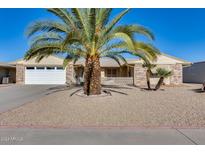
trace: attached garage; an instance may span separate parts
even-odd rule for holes
[[[46,85],[53,84],[57,85],[61,84],[65,84],[71,82],[72,79],[73,81],[73,73],[72,64],[69,65],[69,67],[63,68],[63,63],[64,59],[59,57],[54,56],[50,56],[48,57],[43,59],[39,62],[37,62],[35,58],[27,61],[23,60],[19,60],[15,62],[13,62],[11,63],[16,65],[16,83],[21,84],[41,84]]]
[[[65,84],[66,82],[66,73],[63,67],[25,67],[25,84]]]

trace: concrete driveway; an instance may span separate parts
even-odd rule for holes
[[[62,90],[63,89],[67,87],[63,85],[9,85],[11,86],[4,87],[0,87],[0,112],[3,112],[13,108],[17,107],[21,105],[32,101],[40,98],[51,93]]]

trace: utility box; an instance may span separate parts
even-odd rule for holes
[[[3,77],[2,82],[2,84],[8,84],[9,82],[9,77]]]

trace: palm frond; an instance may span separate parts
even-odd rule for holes
[[[91,7],[88,17],[89,31],[89,40],[92,41],[94,40],[95,33],[96,27],[96,9],[92,8]]]
[[[130,49],[128,50],[134,50],[135,49],[134,44],[134,38],[130,37],[129,34],[128,34],[121,32],[116,32],[118,33],[114,33],[111,37],[113,39],[118,39],[122,40],[126,43],[128,48]]]
[[[40,55],[47,55],[45,54],[50,55],[52,53],[54,54],[62,52],[61,49],[61,45],[59,44],[49,43],[47,43],[43,45],[42,44],[38,46],[39,45],[34,46],[27,51],[24,57],[25,60],[30,60],[28,59],[34,58]]]
[[[155,68],[156,66],[156,64],[153,64],[148,61],[149,62],[145,61],[142,66],[145,68],[148,68],[149,70]]]
[[[73,19],[72,14],[71,14],[66,10],[68,9],[62,8],[50,8],[46,10],[48,10],[48,11],[54,14],[58,17],[63,21],[64,21],[64,23],[68,24],[70,28],[74,29],[76,28],[75,21]]]
[[[69,62],[73,61],[74,64],[78,59],[82,58],[80,57],[85,57],[84,51],[83,53],[81,50],[77,50],[75,49],[73,50],[69,50],[69,54],[68,52],[67,55],[64,59],[63,66],[65,68]]]
[[[128,64],[126,59],[125,58],[125,57],[120,54],[115,54],[117,55],[113,54],[114,55],[117,57],[119,58],[117,59],[120,59],[123,63],[123,64],[127,65]],[[112,54],[111,52],[110,56]]]
[[[106,55],[102,57],[106,57],[112,59],[117,62],[120,67],[121,65],[120,61],[118,57],[114,55]]]
[[[114,34],[116,32],[123,32],[127,34],[131,37],[133,37],[134,34],[141,34],[147,37],[152,40],[154,40],[154,36],[151,31],[150,31],[146,28],[142,27],[144,26],[134,25],[119,25],[121,26],[117,26],[117,27],[113,29]]]
[[[83,40],[82,35],[81,37],[79,33],[75,31],[70,31],[72,32],[67,33],[67,35],[64,40],[62,44],[62,47],[64,47],[68,45],[71,45],[76,42],[81,43],[82,43],[82,38]]]
[[[104,34],[106,34],[110,32],[122,17],[127,13],[128,13],[129,9],[126,9],[123,11],[114,18],[106,27],[104,31]]]
[[[147,58],[153,61],[154,60],[156,60],[158,55],[160,55],[160,51],[152,45],[150,44],[149,44],[142,42],[135,42],[134,47],[135,45],[135,51],[137,51],[143,53],[147,56]]]
[[[119,42],[114,42],[110,44],[106,44],[98,49],[100,54],[103,54],[105,52],[109,52],[111,50],[119,50],[123,49],[126,50],[127,48],[127,44],[123,41],[117,41]]]
[[[119,42],[119,39],[121,42],[125,42],[123,43],[121,43],[121,47],[123,47],[127,46],[125,47],[130,49],[128,50],[134,50],[134,44],[135,40],[134,35],[130,34],[130,32],[126,31],[112,31],[112,33],[110,33],[104,37],[102,37],[100,38],[100,42],[98,42],[97,47],[99,49],[104,47],[102,46],[104,46],[110,43],[113,44],[115,44],[115,42]],[[119,46],[118,48],[120,48]]]
[[[163,77],[166,78],[172,75],[172,71],[170,71],[164,68],[157,68],[156,71],[157,73],[155,74],[159,77]]]
[[[100,31],[101,28],[102,30],[102,27],[106,25],[109,21],[109,18],[111,14],[112,10],[113,9],[107,8],[100,8],[99,10],[98,8],[96,20],[96,25]]]
[[[51,32],[47,32],[49,33],[44,33],[40,35],[33,37],[31,41],[30,40],[30,45],[31,47],[36,45],[40,43],[51,42],[62,42],[64,39],[62,36],[57,33]]]
[[[88,40],[89,40],[89,31],[88,24],[89,26],[87,16],[85,15],[85,11],[81,10],[83,9],[76,8],[72,8],[71,10],[73,15],[80,26],[81,26],[85,33]]]
[[[60,32],[64,33],[69,32],[69,30],[66,25],[55,21],[38,21],[32,24],[28,27],[26,32],[25,33],[27,37],[29,37],[36,33],[37,32]]]

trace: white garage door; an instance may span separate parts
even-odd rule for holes
[[[66,71],[61,67],[26,67],[25,74],[25,84],[65,84],[66,82]]]

